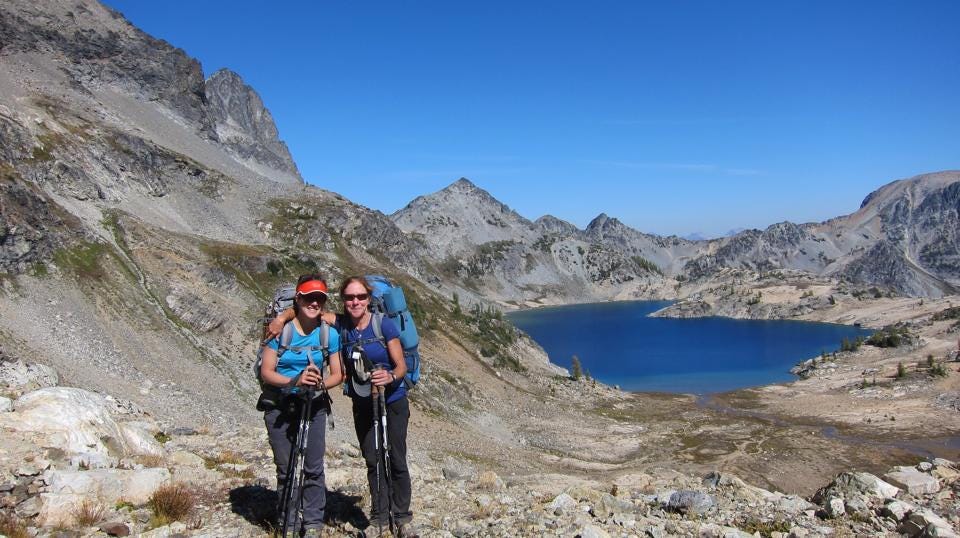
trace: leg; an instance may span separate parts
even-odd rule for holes
[[[296,492],[287,492],[288,476],[292,459],[294,454],[298,422],[297,418],[287,411],[283,407],[264,412],[264,421],[266,426],[269,442],[273,453],[277,476],[277,488],[278,500],[277,511],[278,521],[282,526],[284,495],[286,492],[290,503],[295,504],[297,497]],[[286,510],[289,516],[295,515],[295,510]],[[288,522],[293,523],[288,517]]]
[[[325,429],[327,414],[326,406],[319,401],[314,401],[314,414],[310,418],[311,422],[308,441],[304,459],[303,480],[303,525],[305,529],[323,527],[326,499],[324,467],[325,437]]]
[[[406,440],[409,417],[409,402],[407,398],[402,398],[387,405],[390,452],[390,459],[392,475],[391,507],[398,524],[404,524],[409,523],[413,516],[410,510],[411,494],[411,482],[406,458],[407,448]]]
[[[379,460],[375,444],[374,419],[371,400],[355,398],[353,402],[353,412],[355,428],[362,453],[366,464],[368,482],[371,498],[371,525],[388,526],[388,513],[380,508],[387,506],[386,487],[380,487],[382,498],[379,498],[376,484],[378,467],[379,465],[382,477],[382,465]]]

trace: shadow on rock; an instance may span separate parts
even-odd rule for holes
[[[232,489],[229,494],[232,512],[242,517],[250,523],[269,531],[273,529],[273,525],[277,518],[276,508],[278,500],[278,495],[276,491],[257,485],[248,485]],[[347,494],[339,490],[331,491],[327,490],[326,524],[334,526],[341,526],[346,522],[357,528],[365,528],[370,524],[361,506],[362,496]]]

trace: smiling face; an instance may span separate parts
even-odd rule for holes
[[[369,303],[369,294],[366,288],[359,282],[354,281],[349,283],[342,291],[341,297],[346,313],[355,320],[359,320],[366,314]]]
[[[309,294],[296,295],[299,308],[299,312],[311,319],[316,319],[321,313],[327,297],[321,293],[311,293]]]

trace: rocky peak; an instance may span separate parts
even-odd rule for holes
[[[208,78],[205,84],[205,93],[218,138],[233,153],[244,161],[250,161],[286,173],[295,182],[304,183],[286,144],[280,140],[277,128],[271,114],[266,108],[257,92],[247,85],[237,73],[227,69],[220,69]]]
[[[541,230],[546,233],[555,233],[569,235],[577,235],[580,231],[575,225],[551,215],[545,215],[535,220],[535,225]]]
[[[445,188],[432,194],[418,197],[403,208],[391,215],[391,219],[405,232],[415,232],[430,237],[429,247],[435,255],[442,257],[493,241],[513,241],[525,238],[533,238],[537,235],[533,223],[520,215],[466,178],[461,178]]]
[[[206,110],[202,70],[199,63],[165,41],[154,38],[134,27],[118,13],[93,0],[5,0],[0,6],[0,52],[5,55],[15,51],[52,57],[62,71],[71,76],[77,85],[88,90],[97,90],[101,86],[115,87],[143,101],[154,101],[162,104],[196,126],[197,132],[210,139],[214,135]]]
[[[610,217],[605,213],[601,213],[589,223],[585,230],[589,235],[593,235],[602,239],[605,235],[612,234],[621,235],[629,231],[637,232],[629,228],[616,218]]]

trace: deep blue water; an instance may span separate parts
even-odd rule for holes
[[[716,317],[692,319],[650,318],[645,315],[671,304],[664,301],[638,301],[562,306],[509,313],[508,317],[515,325],[531,335],[547,352],[553,363],[570,368],[572,355],[577,355],[584,369],[597,379],[611,385],[615,384],[626,390],[705,394],[792,380],[789,369],[799,361],[839,349],[842,339],[871,334],[869,330],[844,325],[784,320],[739,320]]]

